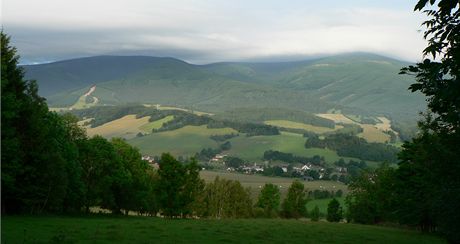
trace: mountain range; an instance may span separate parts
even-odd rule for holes
[[[63,107],[72,105],[93,86],[97,87],[92,94],[99,105],[115,105],[133,103],[158,104],[197,109],[213,113],[240,108],[274,108],[298,110],[316,113],[339,110],[350,114],[373,115],[383,115],[396,119],[414,118],[418,112],[425,109],[425,101],[422,95],[409,92],[407,88],[414,82],[413,77],[398,74],[399,70],[409,63],[370,53],[351,53],[317,58],[303,61],[254,63],[244,62],[225,62],[202,65],[191,64],[178,59],[161,57],[137,56],[99,56],[67,60],[44,64],[23,66],[27,79],[36,79],[39,85],[39,93],[47,99],[50,107]]]

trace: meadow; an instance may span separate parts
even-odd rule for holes
[[[119,137],[130,139],[135,137],[140,132],[142,132],[139,127],[148,124],[149,116],[147,116],[140,118],[136,118],[136,115],[127,115],[119,119],[114,120],[97,127],[93,128],[87,128],[87,134],[90,136],[96,135],[100,135],[106,138]]]
[[[158,129],[162,127],[164,122],[165,123],[168,122],[174,119],[174,116],[170,115],[161,119],[151,122],[147,124],[145,124],[139,127],[139,129],[146,133],[151,133],[153,129]]]
[[[385,227],[338,223],[316,222],[301,220],[269,219],[224,219],[220,220],[174,219],[165,219],[152,217],[95,215],[91,216],[74,217],[62,216],[57,217],[51,216],[2,216],[2,243],[418,243],[447,243],[436,236],[425,235],[415,231]]]
[[[313,199],[308,201],[306,205],[307,209],[309,212],[313,210],[316,207],[314,206],[318,206],[319,209],[322,216],[326,216],[327,212],[327,208],[329,203],[332,199],[333,198],[328,198],[324,199]],[[345,197],[338,197],[340,198],[336,198],[339,202],[343,210],[345,211],[346,206],[345,203]]]
[[[299,129],[305,130],[307,131],[311,131],[319,134],[327,132],[331,132],[338,129],[343,128],[343,126],[339,125],[335,125],[335,129],[325,127],[317,126],[315,126],[308,124],[297,122],[286,120],[268,120],[263,123],[270,125],[284,128]]]
[[[164,152],[168,152],[176,156],[191,156],[205,148],[217,148],[219,144],[215,141],[209,138],[212,135],[220,135],[224,134],[237,133],[234,129],[229,128],[209,129],[204,125],[202,126],[186,126],[176,130],[162,132],[149,134],[141,137],[137,137],[129,141],[130,144],[139,148],[142,154],[151,155],[160,155]]]

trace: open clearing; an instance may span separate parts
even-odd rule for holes
[[[338,223],[315,222],[296,220],[274,219],[226,219],[222,220],[168,219],[133,216],[100,216],[71,217],[19,216],[2,216],[2,243],[393,243],[446,243],[445,241],[435,236],[423,234],[414,231],[385,227]]]
[[[327,113],[325,114],[317,114],[315,115],[324,118],[329,119],[335,122],[336,123],[353,124],[359,124],[342,114],[337,114]]]
[[[174,116],[170,115],[164,118],[151,122],[147,124],[145,124],[139,127],[139,129],[146,133],[151,133],[153,129],[158,129],[162,127],[164,122],[165,123],[168,122],[174,119]]]
[[[240,181],[241,184],[245,187],[250,187],[253,199],[256,199],[261,189],[266,183],[270,183],[274,184],[278,186],[280,190],[282,198],[284,198],[290,185],[296,180],[295,178],[279,177],[270,177],[258,175],[253,175],[238,173],[222,172],[218,172],[205,170],[200,172],[200,176],[207,182],[213,181],[217,176],[224,179]],[[330,181],[304,181],[300,180],[304,185],[306,189],[311,190],[321,190],[336,191],[340,189],[345,193],[348,191],[346,185],[340,182]]]
[[[216,148],[220,144],[209,138],[212,135],[219,135],[237,133],[234,129],[229,128],[209,129],[204,125],[202,126],[186,126],[176,130],[154,133],[140,137],[136,137],[129,141],[130,144],[139,148],[142,154],[155,156],[156,155],[160,155],[165,152],[168,152],[175,156],[191,156],[205,148]]]
[[[128,139],[136,137],[136,133],[143,132],[138,128],[143,125],[148,123],[150,116],[146,116],[141,118],[136,118],[136,115],[127,115],[123,117],[104,124],[100,126],[93,128],[87,128],[87,132],[89,136],[98,135],[108,138],[116,137],[120,137]]]
[[[344,127],[340,125],[336,125],[334,129],[329,128],[325,127],[315,126],[308,124],[302,123],[286,120],[269,120],[264,122],[265,124],[284,128],[301,129],[308,131],[311,131],[320,134],[327,132],[330,132],[339,129]]]
[[[342,158],[346,160],[353,159],[359,161],[358,159],[338,156],[336,152],[328,149],[314,148],[305,148],[305,144],[306,138],[299,134],[286,132],[281,132],[281,135],[265,136],[255,136],[249,137],[241,136],[230,139],[232,146],[231,150],[228,151],[227,154],[239,157],[248,161],[260,162],[264,160],[262,158],[265,151],[270,150],[274,150],[286,153],[291,153],[298,156],[311,157],[315,155],[323,156],[327,163],[332,163]]]
[[[358,134],[357,135],[357,136],[365,139],[366,141],[371,142],[375,142],[384,143],[390,140],[390,136],[389,135],[384,133],[380,130],[374,125],[366,124],[363,124],[359,125],[363,128],[363,132]]]

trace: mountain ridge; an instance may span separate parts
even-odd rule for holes
[[[101,99],[101,104],[112,105],[130,103],[153,103],[193,107],[212,112],[243,107],[280,107],[296,109],[312,112],[323,112],[333,109],[345,110],[354,113],[371,113],[405,117],[412,116],[424,108],[423,98],[409,92],[407,88],[413,81],[412,77],[398,75],[399,69],[410,63],[370,53],[350,53],[300,61],[280,62],[224,62],[201,65],[191,64],[181,60],[169,57],[135,56],[112,56],[107,55],[66,60],[38,65],[25,65],[26,78],[39,80],[40,94],[46,97],[52,106],[66,106],[77,100],[91,85],[98,85],[94,95]]]

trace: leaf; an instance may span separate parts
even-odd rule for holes
[[[424,8],[428,1],[429,0],[420,0],[417,4],[414,9],[414,11],[418,11]]]

